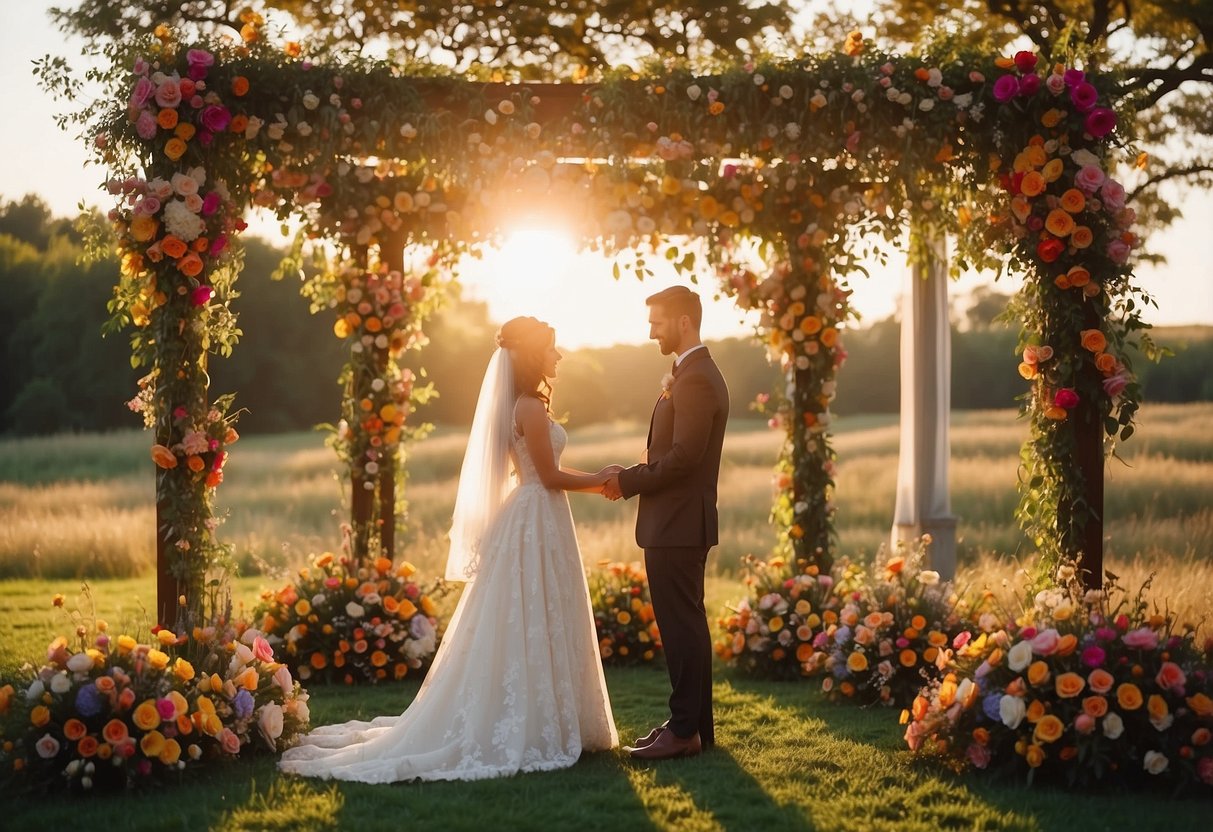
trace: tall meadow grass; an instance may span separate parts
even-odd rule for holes
[[[112,578],[147,574],[154,565],[154,480],[146,433],[124,432],[0,441],[0,578]],[[1213,612],[1213,572],[1213,430],[1213,404],[1144,407],[1138,433],[1106,466],[1106,550],[1109,566],[1128,577],[1159,571],[1156,587],[1167,586],[1171,602]],[[242,438],[235,449],[217,500],[221,539],[234,545],[242,574],[277,573],[321,551],[339,549],[348,499],[334,458],[317,433]],[[1032,555],[1014,521],[1018,452],[1026,429],[1012,411],[959,412],[952,415],[951,500],[957,517],[961,572],[998,585]],[[898,428],[896,416],[857,416],[837,420],[839,554],[869,560],[889,538],[897,471]],[[767,518],[773,493],[771,471],[782,440],[761,422],[735,420],[726,439],[720,490],[721,538],[711,557],[712,574],[734,580],[743,555],[769,552],[777,537]],[[409,449],[402,554],[430,574],[440,574],[445,553],[445,540],[466,438],[460,431],[441,430]],[[640,558],[633,535],[636,501],[611,503],[592,495],[570,495],[585,563]],[[643,449],[644,425],[608,424],[573,430],[564,463],[585,470],[637,461]]]

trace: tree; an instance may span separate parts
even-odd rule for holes
[[[763,38],[789,32],[792,4],[786,0],[646,0],[604,0],[534,0],[439,2],[407,0],[266,0],[263,7],[285,13],[307,36],[307,42],[314,47],[365,49],[385,45],[397,56],[447,66],[461,72],[512,67],[529,77],[606,68],[629,56],[674,55],[703,59],[717,53],[737,55],[740,50],[757,51]],[[223,0],[137,0],[119,5],[105,0],[83,0],[76,6],[51,9],[52,18],[66,31],[94,39],[115,41],[152,30],[160,22],[214,34],[225,30],[252,38],[256,21],[241,4]]]
[[[1131,188],[1130,199],[1147,225],[1165,225],[1181,215],[1177,200],[1165,200],[1158,191],[1165,182],[1190,187],[1213,187],[1213,109],[1207,105],[1213,93],[1213,0],[898,0],[875,0],[874,24],[882,39],[895,46],[919,42],[941,28],[952,28],[971,40],[985,40],[1000,50],[1025,39],[1044,55],[1072,52],[1083,58],[1087,67],[1115,78],[1118,90],[1134,110],[1136,139],[1155,157]]]

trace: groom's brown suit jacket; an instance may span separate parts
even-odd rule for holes
[[[623,497],[640,496],[636,529],[636,543],[643,548],[678,547],[710,547],[718,543],[717,487],[724,434],[729,410],[729,389],[705,346],[688,354],[674,372],[674,381],[669,395],[659,399],[653,411],[647,443],[646,462],[624,470],[618,476]]]

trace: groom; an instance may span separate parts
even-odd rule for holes
[[[711,679],[712,650],[704,603],[704,578],[707,551],[718,542],[717,485],[725,427],[729,409],[729,396],[725,381],[700,338],[702,308],[699,296],[684,287],[674,286],[647,298],[651,339],[656,340],[663,354],[676,356],[671,373],[663,380],[663,389],[652,414],[644,463],[623,470],[604,485],[604,495],[611,499],[640,495],[635,540],[643,549],[654,610],[666,656],[672,688],[669,720],[627,749],[633,757],[652,760],[694,755],[714,744]]]

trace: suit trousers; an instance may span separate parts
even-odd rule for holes
[[[704,602],[704,577],[708,547],[659,547],[645,549],[645,563],[653,607],[660,634],[672,687],[669,727],[679,738],[687,738],[698,732],[704,746],[714,745],[714,726],[712,710],[712,649]]]

